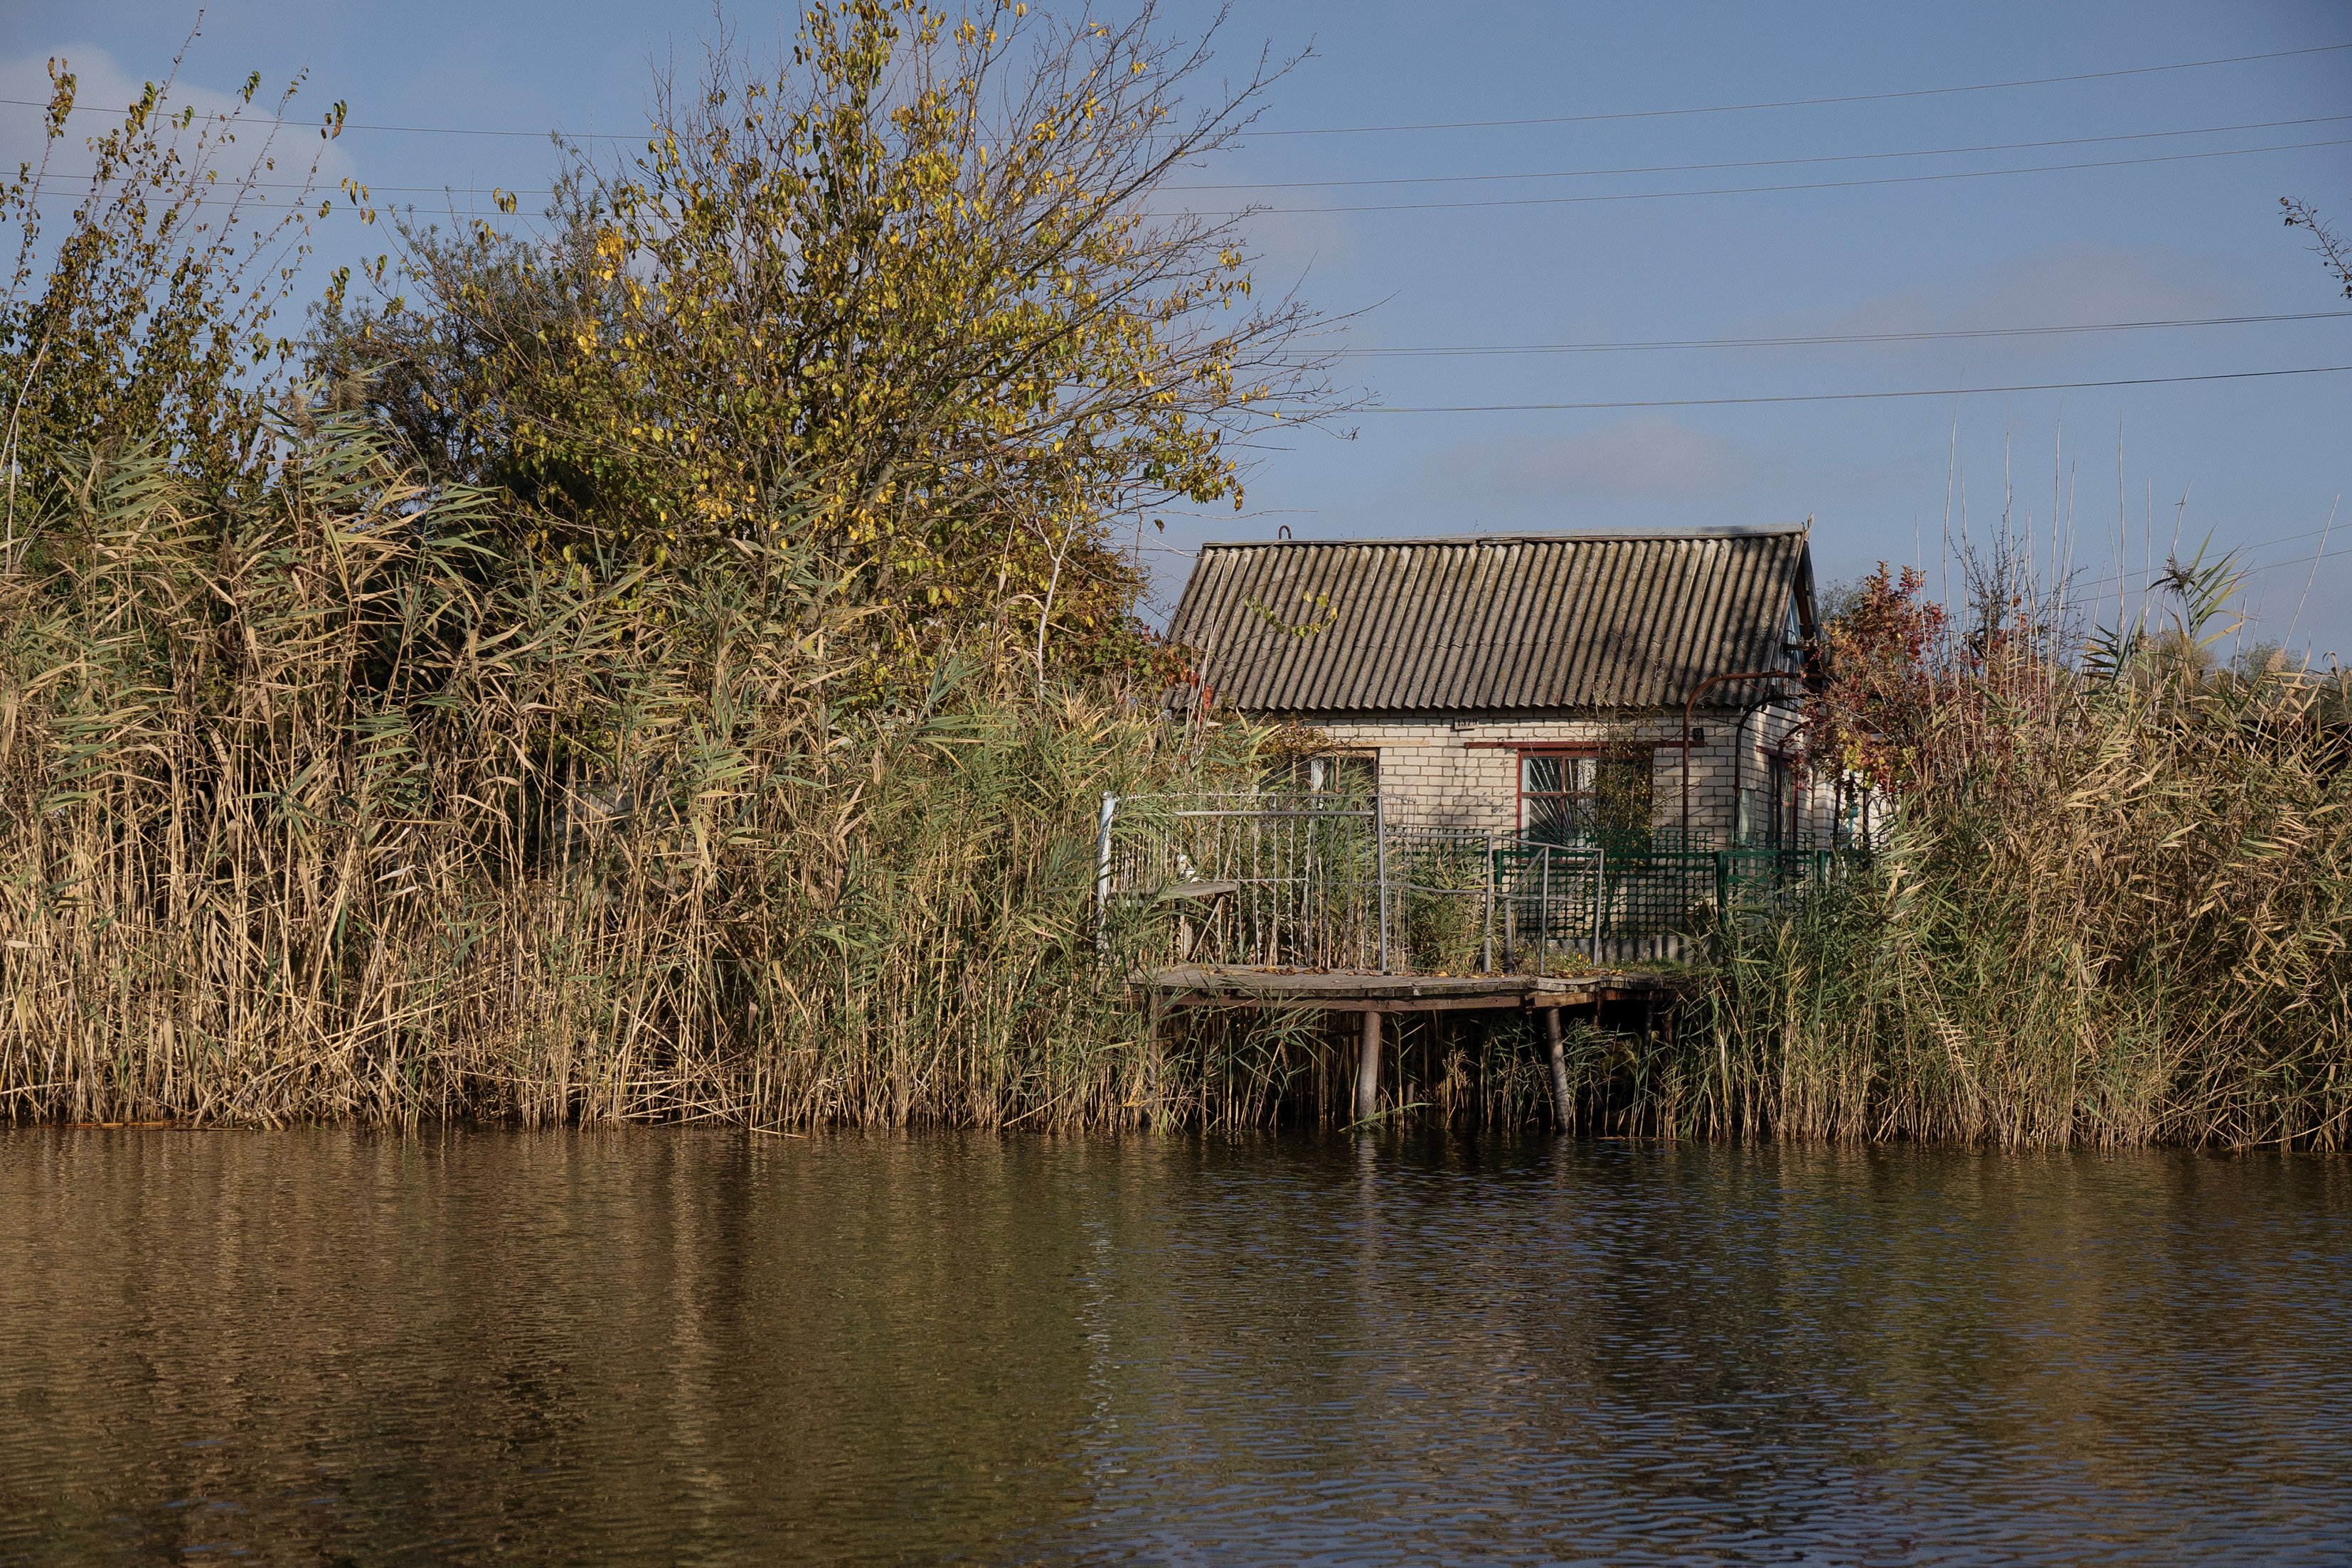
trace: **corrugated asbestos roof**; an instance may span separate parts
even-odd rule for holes
[[[1813,618],[1808,533],[1796,529],[1213,544],[1203,547],[1168,633],[1172,641],[1199,651],[1217,698],[1247,712],[1302,714],[1511,712],[1680,707],[1707,675],[1794,665],[1784,643],[1794,595],[1808,630]],[[1709,706],[1753,699],[1736,685],[1708,693]]]

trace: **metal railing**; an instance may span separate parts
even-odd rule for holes
[[[1381,806],[1376,797],[1353,798],[1333,793],[1262,793],[1104,797],[1097,852],[1096,898],[1100,920],[1121,909],[1161,914],[1172,917],[1179,961],[1213,955],[1222,963],[1328,968],[1361,967],[1377,955],[1384,833]]]
[[[1254,792],[1214,795],[1105,797],[1097,847],[1096,899],[1099,932],[1118,917],[1164,917],[1178,962],[1423,973],[1548,970],[1565,963],[1675,956],[1683,943],[1721,922],[1780,915],[1831,884],[1861,858],[1853,851],[1706,845],[1666,830],[1598,842],[1550,842],[1508,833],[1392,823],[1380,797],[1334,792]]]

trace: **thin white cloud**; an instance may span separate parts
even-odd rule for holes
[[[1746,494],[1786,465],[1728,439],[1667,417],[1629,419],[1591,431],[1555,437],[1516,437],[1463,442],[1436,454],[1429,465],[1435,477],[1451,489],[1474,489],[1498,499],[1533,497],[1630,498],[1727,497]]]
[[[163,106],[169,111],[194,107],[199,120],[186,134],[191,142],[207,117],[244,110],[249,124],[213,159],[224,185],[250,172],[273,184],[266,193],[273,208],[291,200],[315,156],[321,193],[334,193],[342,179],[357,169],[340,141],[321,141],[316,131],[298,123],[279,128],[273,139],[261,121],[277,113],[271,84],[266,84],[248,108],[236,91],[215,89],[184,77],[173,84]],[[52,94],[47,62],[57,57],[76,77],[76,106],[62,138],[50,152],[48,187],[62,195],[79,195],[92,166],[88,140],[121,125],[124,111],[144,90],[146,79],[131,76],[105,48],[89,43],[61,44],[52,50],[0,61],[0,98],[46,104]],[[21,163],[38,163],[44,152],[43,109],[0,103],[0,169],[12,178]],[[325,114],[327,105],[298,98],[287,111],[297,121]],[[257,167],[265,158],[276,161],[273,170]]]
[[[2125,247],[2077,239],[2029,251],[1942,281],[1903,288],[1860,300],[1843,308],[1794,312],[1744,325],[1733,336],[1766,336],[1889,333],[2192,318],[2261,308],[2254,288],[2200,258],[2168,246]],[[2009,346],[2079,352],[2079,341],[2054,340],[2011,340]]]

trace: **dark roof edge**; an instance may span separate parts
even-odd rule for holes
[[[1236,710],[1259,718],[1282,720],[1315,727],[1336,724],[1466,727],[1532,723],[1678,722],[1685,710],[1684,704],[1650,704],[1515,706],[1317,708],[1271,706]],[[1702,715],[1728,713],[1744,706],[1762,706],[1756,697],[1736,694],[1719,699],[1712,693],[1691,711]],[[1769,699],[1779,704],[1801,701],[1797,692],[1782,692]],[[1794,685],[1801,680],[1801,673],[1790,671],[1785,678]],[[1226,700],[1221,692],[1216,698],[1223,705]]]
[[[1381,537],[1319,539],[1215,540],[1202,543],[1201,550],[1238,549],[1377,547],[1490,544],[1599,542],[1701,538],[1780,538],[1810,535],[1808,524],[1766,527],[1719,527],[1660,530],[1605,530],[1580,532],[1515,533]]]

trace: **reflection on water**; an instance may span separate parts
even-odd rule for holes
[[[246,1554],[268,1562],[965,1560],[1785,1562],[2336,1560],[2352,1539],[2352,1165],[2321,1158],[1744,1149],[1579,1143],[799,1141],[673,1133],[440,1135],[18,1131],[0,1134],[0,1563]]]

